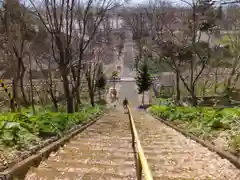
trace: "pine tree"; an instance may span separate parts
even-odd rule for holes
[[[105,81],[107,81],[105,76],[103,72],[103,67],[100,65],[98,69],[97,74],[96,86],[98,89],[99,100],[101,100],[101,90],[104,90],[107,82]]]
[[[147,92],[150,88],[152,84],[152,81],[150,76],[148,67],[146,62],[144,61],[142,65],[140,67],[137,73],[136,82],[136,83],[138,87],[138,93],[141,94],[142,94],[142,105],[144,105],[144,94],[146,90]]]
[[[202,31],[206,31],[210,30],[215,27],[218,23],[218,22],[216,21],[221,20],[222,13],[221,5],[219,8],[215,8],[214,6],[216,1],[212,0],[200,0],[198,5],[197,8],[198,13],[200,13],[201,18],[202,22],[200,24],[200,30]]]

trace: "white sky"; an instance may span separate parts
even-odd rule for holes
[[[166,0],[164,1],[171,2],[174,4],[179,5],[185,5],[187,4],[180,0]],[[131,4],[138,4],[147,3],[150,1],[148,0],[131,0]],[[215,0],[217,2],[221,2],[219,1],[223,2],[227,2],[232,0]],[[191,4],[192,0],[185,0],[183,1],[190,2]]]
[[[148,0],[130,0],[130,5],[136,5],[140,4],[147,3],[150,1]],[[164,1],[171,2],[176,5],[178,6],[181,5],[179,6],[184,6],[188,5],[180,0],[166,0]],[[29,0],[20,0],[18,1],[23,2],[30,5],[30,4]],[[222,1],[232,1],[230,0],[214,0],[220,2],[220,1],[224,2]],[[34,2],[39,2],[42,0],[31,0]],[[190,2],[190,4],[192,0],[185,0],[183,1]],[[120,1],[122,0],[118,0],[116,1]]]

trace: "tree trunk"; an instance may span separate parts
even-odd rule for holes
[[[215,72],[215,79],[214,90],[214,94],[218,93],[217,92],[218,80],[218,68]]]
[[[67,112],[69,113],[73,113],[74,111],[73,102],[73,98],[70,93],[69,84],[68,78],[66,74],[64,73],[62,73],[63,82],[63,86],[65,95],[67,102]]]
[[[11,112],[15,112],[15,108],[16,109],[14,101],[16,96],[16,86],[15,81],[13,78],[12,85],[12,98],[10,100],[10,106]]]
[[[24,84],[23,79],[24,81],[24,75],[26,70],[23,64],[22,65],[22,60],[20,57],[19,62],[21,62],[20,65],[20,70],[21,68],[20,73],[20,87],[23,100],[24,104],[24,106],[29,106],[30,104],[28,100],[27,99],[24,88]]]
[[[231,103],[231,99],[230,95],[232,91],[230,87],[227,86],[226,91],[225,89],[227,100],[228,98],[228,103],[230,104]]]
[[[178,71],[176,74],[176,97],[175,101],[177,105],[179,105],[181,93],[180,95],[180,79]]]
[[[47,85],[47,92],[50,96],[51,101],[52,105],[53,111],[57,112],[58,110],[58,103],[57,96],[58,90],[57,92],[57,87],[56,83],[54,86],[53,83],[51,71],[48,75],[49,80],[46,85]],[[48,97],[47,95],[46,98]],[[47,100],[46,101],[47,103]]]
[[[51,97],[53,108],[55,112],[58,112],[58,104],[57,99],[53,92],[52,87],[48,87],[50,88],[49,92]]]
[[[195,85],[196,81],[194,82],[191,78],[190,88],[188,85],[185,81],[183,77],[179,74],[180,79],[181,79],[184,84],[184,85],[186,88],[191,97],[191,102],[192,106],[197,106],[198,103],[197,100],[195,89]]]
[[[197,103],[197,97],[196,97],[194,89],[192,89],[191,96],[191,102],[192,106],[197,106],[198,101]]]
[[[94,93],[95,95],[94,88],[92,82],[91,74],[86,74],[87,84],[88,82],[88,88],[89,94],[90,102],[93,108],[95,106],[94,99]]]
[[[10,103],[11,112],[15,112],[15,106],[13,98],[12,100],[11,98]]]
[[[77,111],[78,113],[79,105],[76,97],[73,101],[74,105],[74,109],[76,113]]]
[[[24,88],[23,78],[21,76],[20,83],[20,87],[23,100],[24,106],[29,106],[29,103],[26,96]]]
[[[90,91],[89,96],[90,94],[90,102],[93,108],[95,106],[94,97],[94,92]]]
[[[17,96],[17,91],[16,82],[16,78],[13,78],[12,83],[12,96],[13,100],[16,100]],[[16,110],[14,109],[18,107],[15,107],[15,105],[13,101],[11,101],[10,107],[12,112],[13,112]]]
[[[76,100],[75,111],[77,112],[79,110],[79,106],[81,103],[79,90],[79,86],[76,91]]]
[[[36,111],[35,110],[34,102],[33,87],[32,76],[31,65],[31,61],[29,62],[30,64],[29,76],[30,84],[30,88],[31,94],[30,92],[31,96],[31,104],[33,113],[34,115]]]
[[[54,112],[58,112],[58,105],[56,99],[54,99],[52,101],[54,110],[56,111]]]
[[[67,109],[68,113],[73,113],[74,111],[73,99],[72,96],[69,96],[67,99]]]

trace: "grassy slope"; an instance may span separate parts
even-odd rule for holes
[[[209,107],[177,107],[172,105],[164,100],[159,100],[157,104],[166,104],[164,105],[156,105],[151,107],[150,110],[151,113],[161,118],[164,118],[172,122],[172,123],[201,138],[213,142],[217,146],[224,149],[229,150],[236,153],[240,151],[240,126],[239,122],[240,116],[240,108],[226,108],[221,110]]]
[[[19,160],[23,154],[29,152],[31,148],[37,145],[41,145],[44,141],[44,140],[58,136],[62,136],[70,129],[78,124],[80,124],[88,119],[97,115],[103,111],[104,106],[95,105],[97,106],[92,108],[89,104],[84,106],[82,106],[80,111],[72,114],[68,114],[64,112],[51,112],[50,108],[44,109],[40,107],[37,108],[37,114],[33,115],[30,109],[26,109],[19,113],[4,113],[0,114],[0,170],[5,165],[15,160]]]

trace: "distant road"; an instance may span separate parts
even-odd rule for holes
[[[121,77],[121,81],[124,81],[135,82],[135,78],[133,77]]]

